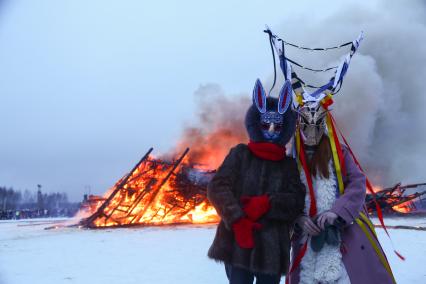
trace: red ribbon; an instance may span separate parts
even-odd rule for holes
[[[342,150],[341,145],[336,132],[334,119],[331,114],[330,111],[329,113],[331,120],[332,131],[334,134],[333,136],[338,156],[340,163],[340,165],[342,176],[346,176],[346,168]]]
[[[366,177],[366,186],[369,192],[372,194],[374,203],[375,203],[376,208],[378,217],[382,227],[387,235],[389,239],[391,239],[390,235],[384,222],[383,215],[380,205],[378,203],[376,198],[376,194],[371,184],[362,167],[355,156],[353,152],[346,139],[339,128],[337,128],[339,132],[339,133],[343,140],[356,164]],[[405,260],[405,257],[395,250],[394,251],[394,252],[401,260]],[[335,125],[335,121],[333,117],[330,112],[330,117]]]
[[[310,203],[309,216],[314,217],[317,213],[316,200],[314,190],[313,188],[312,177],[307,164],[305,153],[304,145],[303,141],[300,140],[299,158],[305,174],[308,186],[310,197]],[[301,140],[302,140],[302,137],[300,130],[301,131],[299,128],[299,136]]]
[[[296,257],[288,273],[287,272],[285,283],[288,284],[289,282],[290,275],[293,271],[294,272],[301,262],[301,261],[307,250],[307,241],[306,241],[301,249],[299,253]]]
[[[305,154],[304,143],[300,141],[300,149],[298,149],[300,162],[303,168],[306,178],[308,186],[310,197],[310,205],[309,214],[312,218],[317,214],[317,210],[315,194],[313,188],[312,177],[308,167]],[[288,284],[289,279],[290,275],[299,265],[305,254],[307,250],[307,239],[302,248],[292,263],[288,273],[286,277],[286,284]],[[299,136],[301,141],[302,140],[301,130],[299,128]]]

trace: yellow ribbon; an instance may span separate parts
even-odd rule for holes
[[[371,231],[377,239],[377,235],[376,232],[374,228],[374,226],[369,218],[362,212],[360,212],[360,216],[363,221],[367,224]]]
[[[344,187],[341,169],[341,167],[337,150],[334,137],[337,135],[333,131],[333,129],[331,124],[332,122],[329,113],[327,113],[326,118],[327,129],[332,151],[333,159],[335,165],[336,173],[338,184],[340,194],[341,196],[344,192]]]
[[[362,230],[370,242],[372,246],[379,258],[382,264],[387,271],[388,273],[391,277],[394,283],[396,283],[392,272],[389,264],[387,260],[383,254],[381,250],[376,243],[372,237],[369,233],[367,228],[362,221],[358,218],[355,219],[355,220]]]
[[[303,106],[303,98],[301,94],[302,93],[296,93],[296,99],[297,103],[301,106]]]
[[[297,161],[299,172],[301,172],[302,168],[300,161],[300,143],[301,143],[299,127],[297,127],[296,130],[295,141],[296,139],[296,149],[297,157]]]

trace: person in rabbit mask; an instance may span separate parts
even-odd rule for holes
[[[232,148],[208,186],[208,198],[216,209],[221,218],[213,243],[208,252],[209,257],[225,264],[225,269],[230,284],[244,284],[253,283],[255,277],[258,284],[278,284],[282,275],[287,272],[289,264],[290,238],[290,232],[295,219],[303,212],[305,195],[305,188],[301,182],[296,162],[294,158],[286,156],[285,146],[295,132],[296,114],[290,107],[291,95],[286,88],[282,89],[278,99],[266,96],[261,82],[257,79],[253,93],[253,103],[246,113],[245,124],[250,140],[249,144],[239,144]]]

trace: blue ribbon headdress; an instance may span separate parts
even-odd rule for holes
[[[323,48],[309,48],[290,43],[280,38],[275,34],[271,30],[267,25],[264,32],[268,34],[270,42],[274,63],[274,81],[270,91],[268,92],[270,93],[274,87],[276,82],[275,52],[277,53],[280,61],[280,66],[284,76],[285,80],[283,87],[289,93],[297,96],[301,96],[304,101],[319,101],[328,95],[333,95],[339,92],[351,61],[352,57],[358,49],[363,37],[363,32],[353,41],[336,46]],[[285,53],[285,44],[302,50],[317,51],[326,51],[350,46],[350,50],[340,63],[339,65],[323,69],[316,69],[304,66],[287,57]],[[327,83],[321,86],[315,86],[305,83],[296,73],[292,68],[292,64],[307,71],[318,72],[325,72],[335,69],[334,73]],[[304,88],[309,88],[314,90],[313,92],[309,92]],[[296,99],[295,102],[299,102],[301,101]]]

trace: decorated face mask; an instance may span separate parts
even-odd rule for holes
[[[325,118],[327,112],[320,103],[309,103],[299,108],[299,125],[304,139],[304,143],[309,146],[313,146],[318,145],[324,133],[326,127],[326,123]]]
[[[253,91],[253,102],[256,106],[260,114],[260,119],[261,131],[265,140],[269,142],[277,142],[280,138],[281,133],[283,130],[284,114],[288,108],[290,104],[291,96],[291,91],[288,85],[284,85],[280,92],[277,109],[275,110],[267,110],[266,101],[266,95],[260,80],[257,80]]]
[[[261,130],[264,137],[267,141],[276,141],[279,137],[282,130],[283,124],[283,115],[282,115],[277,112],[268,111],[260,116],[261,122]]]

